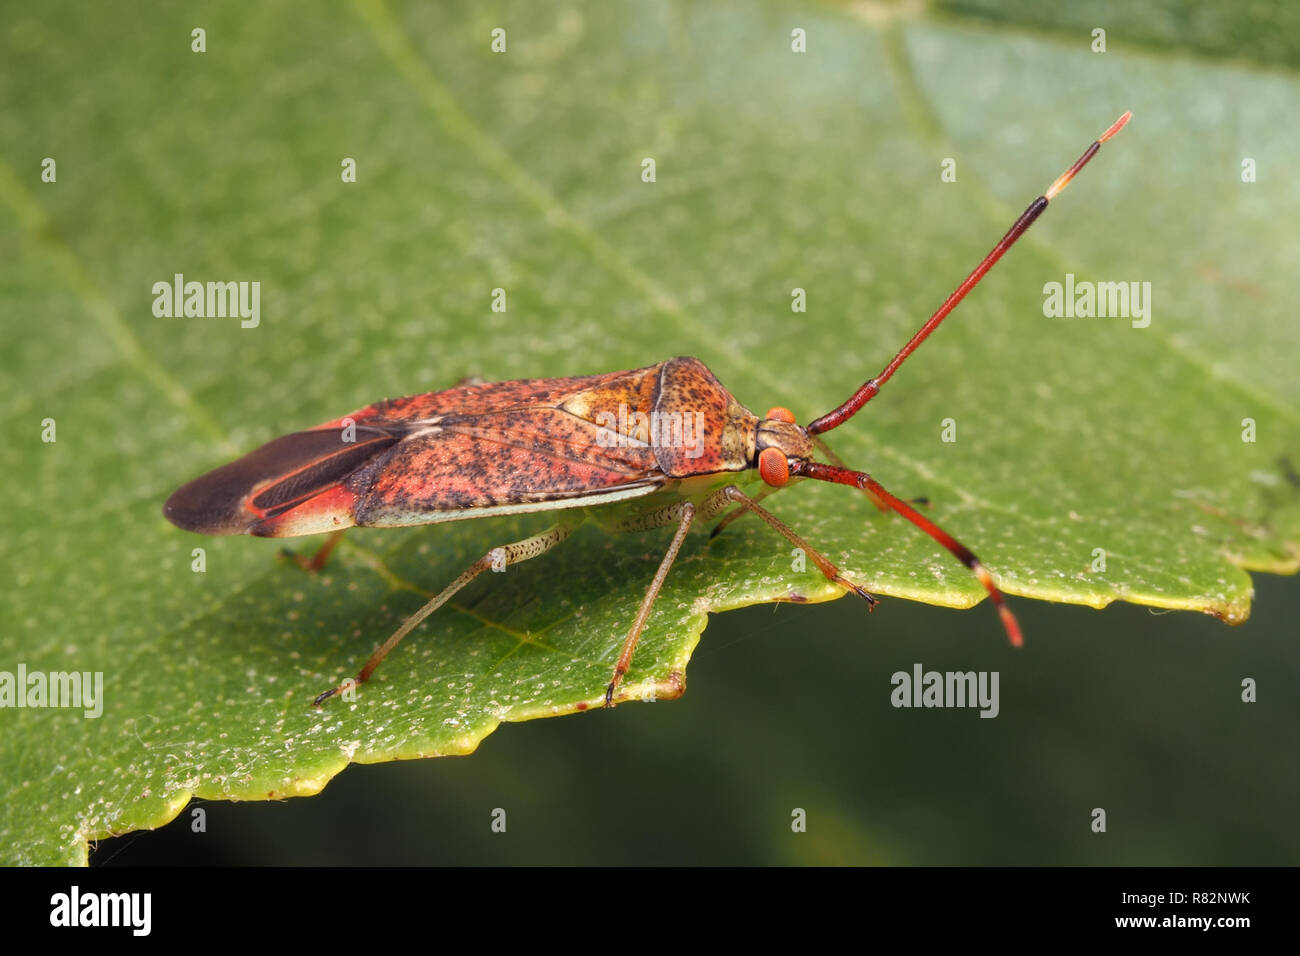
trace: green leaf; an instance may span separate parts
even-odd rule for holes
[[[287,4],[87,15],[81,5],[50,3],[5,24],[0,179],[8,439],[0,452],[8,499],[0,670],[103,672],[103,716],[63,708],[3,711],[1,842],[8,862],[84,862],[88,840],[166,822],[192,798],[268,799],[315,792],[348,763],[470,751],[501,722],[567,713],[599,701],[625,632],[672,533],[605,536],[588,526],[547,557],[476,582],[405,641],[356,699],[312,710],[308,701],[354,669],[424,599],[485,551],[546,526],[545,516],[350,533],[326,572],[315,577],[276,557],[280,542],[188,536],[163,521],[160,504],[176,485],[279,434],[328,420],[381,397],[440,389],[471,373],[491,379],[597,373],[696,354],[754,411],[785,404],[805,421],[832,408],[881,367],[1034,196],[1125,108],[1135,118],[867,409],[830,437],[836,453],[904,497],[928,497],[931,516],[978,552],[1008,594],[1101,606],[1116,599],[1244,619],[1252,596],[1247,570],[1295,572],[1300,534],[1298,329],[1288,316],[1300,197],[1288,167],[1296,151],[1294,76],[1113,40],[1107,54],[1089,52],[1087,29],[1046,35],[969,20],[900,19],[887,6],[829,10],[753,4],[437,6],[364,2],[307,18]],[[667,581],[625,686],[633,694],[674,696],[709,613],[769,600],[823,601],[840,595],[811,569],[794,572],[788,543],[746,518],[711,543],[693,534]],[[773,511],[875,593],[963,607],[982,600],[979,583],[928,538],[843,488],[803,484],[769,499]],[[261,282],[261,322],[153,316],[154,282],[188,279]],[[1046,318],[1043,285],[1076,279],[1152,283],[1152,320]],[[1004,641],[995,615],[982,606],[990,645]],[[807,30],[808,53],[791,53],[792,28]],[[507,289],[508,312],[490,311],[492,289]],[[340,181],[343,157],[357,160],[357,183]],[[496,26],[507,29],[507,53],[488,48]],[[206,53],[190,52],[194,26],[206,29]],[[57,160],[57,182],[40,181],[43,158]],[[808,312],[790,311],[794,288],[807,290]],[[943,159],[956,159],[957,182],[940,182]],[[888,603],[870,623],[888,641]],[[656,159],[656,182],[641,181],[643,158]],[[54,419],[58,441],[41,442],[43,419]],[[1258,182],[1241,181],[1245,158],[1255,160]]]

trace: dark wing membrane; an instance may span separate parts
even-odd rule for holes
[[[402,440],[350,476],[345,484],[355,497],[356,525],[390,526],[446,520],[445,513],[491,509],[530,510],[527,506],[625,492],[634,497],[637,487],[648,493],[665,480],[656,465],[653,449],[556,408],[511,409],[479,415],[449,415]]]
[[[265,519],[277,517],[344,481],[348,476],[400,441],[402,429],[357,425],[353,442],[343,441],[343,429],[331,428],[293,433],[271,441],[238,460],[199,477],[178,489],[166,501],[163,514],[180,528],[207,534],[244,534]]]

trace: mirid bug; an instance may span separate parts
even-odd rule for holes
[[[988,591],[1013,646],[1022,644],[1020,628],[988,571],[969,549],[865,473],[845,467],[818,438],[854,416],[1006,252],[1131,114],[1125,113],[1019,217],[998,243],[882,370],[837,408],[801,427],[788,409],[772,407],[761,420],[740,404],[699,360],[683,356],[637,370],[589,376],[459,385],[448,390],[383,401],[312,429],[284,436],[179,488],[166,502],[163,514],[180,528],[202,533],[288,537],[334,532],[308,566],[321,567],[346,527],[394,527],[526,512],[559,511],[559,520],[546,531],[489,551],[404,622],[371,656],[354,680],[363,684],[405,635],[493,564],[513,564],[539,556],[557,545],[588,517],[611,531],[639,531],[675,524],[675,534],[631,624],[604,696],[611,707],[659,591],[692,525],[734,508],[714,529],[714,535],[738,515],[751,512],[810,557],[825,577],[875,604],[877,600],[757,502],[795,480],[811,479],[853,486],[915,524],[969,568]],[[757,480],[765,486],[751,497],[738,486]],[[348,686],[344,683],[316,697],[316,706]],[[819,451],[832,463],[813,460]]]

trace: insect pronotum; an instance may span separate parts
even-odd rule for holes
[[[164,504],[165,517],[183,529],[204,533],[287,537],[334,532],[305,567],[321,568],[345,527],[393,527],[537,511],[558,511],[556,524],[538,534],[490,550],[410,617],[375,651],[353,680],[360,685],[407,634],[484,570],[537,557],[563,541],[583,520],[591,519],[612,531],[637,531],[675,524],[676,532],[633,619],[604,695],[605,706],[612,706],[652,607],[691,526],[731,510],[713,531],[750,512],[807,554],[826,577],[874,605],[877,600],[757,502],[799,478],[856,486],[882,508],[900,514],[938,542],[976,575],[996,607],[1012,645],[1022,644],[1021,630],[988,571],[970,550],[867,474],[844,466],[818,437],[845,423],[875,396],[912,352],[928,337],[1132,114],[1125,113],[1020,216],[996,245],[884,368],[838,407],[801,427],[787,408],[771,408],[761,420],[740,404],[699,360],[680,356],[643,369],[590,376],[459,385],[448,390],[383,401],[306,431],[288,434],[179,488]],[[751,497],[738,486],[758,477],[765,486]],[[315,697],[316,706],[353,683],[346,682]],[[683,422],[693,423],[695,443],[684,442]],[[819,451],[832,463],[813,460]]]

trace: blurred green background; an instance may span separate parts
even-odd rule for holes
[[[46,713],[4,714],[4,843],[76,805],[101,822],[144,813],[198,768],[207,786],[241,792],[249,766],[273,782],[338,753],[333,741],[287,732],[314,723],[299,698],[397,616],[354,551],[333,591],[285,572],[270,542],[212,541],[204,580],[184,570],[191,539],[164,525],[157,508],[176,482],[286,428],[322,420],[382,396],[443,386],[463,375],[577,374],[699,352],[743,402],[780,401],[812,414],[843,397],[842,368],[873,372],[962,273],[1016,211],[1124,107],[1140,115],[1069,193],[1068,215],[1051,212],[927,351],[835,447],[959,520],[962,537],[1025,587],[1077,565],[1064,517],[1076,506],[1135,549],[1185,525],[1164,497],[1196,434],[1260,415],[1272,486],[1192,488],[1207,526],[1256,564],[1295,568],[1294,456],[1297,329],[1292,317],[1296,231],[1297,4],[655,4],[361,3],[46,6],[0,12],[0,291],[11,440],[0,451],[10,502],[0,568],[15,585],[4,597],[3,660],[92,660],[141,697],[131,722],[87,725]],[[1258,577],[1252,619],[1236,629],[1204,616],[1116,604],[1103,611],[1013,599],[1029,644],[1008,649],[987,606],[963,613],[889,599],[870,617],[858,602],[753,607],[710,617],[680,701],[500,727],[470,756],[348,767],[316,797],[259,803],[196,801],[165,829],[100,842],[91,863],[1295,863],[1298,848],[1296,579]],[[1136,339],[1117,326],[1043,326],[1036,282],[1077,262],[1108,275],[1158,279],[1161,339]],[[261,330],[150,321],[146,288],[175,270],[203,278],[267,278]],[[918,662],[930,670],[999,669],[1002,714],[892,709],[889,676]],[[884,581],[972,590],[970,578],[921,538],[870,519],[858,549],[877,548]],[[465,525],[354,538],[423,583],[435,583],[486,531]],[[706,557],[684,561],[668,587],[682,608],[735,555],[737,594],[771,555],[740,526]],[[777,500],[804,534],[840,549],[859,518],[835,489],[803,489]],[[355,725],[418,749],[395,666]],[[1212,580],[1220,555],[1196,540],[1132,575]],[[654,541],[619,541],[593,558],[622,584],[641,581]],[[927,428],[955,406],[985,429],[946,460]],[[576,595],[583,549],[517,579],[558,583],[548,598]],[[491,81],[487,30],[508,22],[518,59]],[[33,421],[58,416],[61,457],[31,452]],[[814,51],[794,69],[785,51],[790,24],[808,24]],[[644,154],[663,158],[655,194],[629,189]],[[791,285],[807,284],[818,306],[802,325],[787,310]],[[1244,193],[1235,175],[1243,149],[1260,157],[1262,183]],[[937,156],[959,155],[961,192],[937,188]],[[51,151],[61,157],[59,186],[42,191],[34,172]],[[1217,480],[1239,443],[1204,441]],[[339,156],[361,155],[358,188],[339,187]],[[486,313],[487,291],[509,287],[511,313]],[[202,23],[214,50],[196,61],[188,30]],[[475,591],[511,609],[510,579]],[[1108,30],[1106,57],[1087,53],[1090,30]],[[273,750],[282,738],[317,744],[313,754]],[[1259,703],[1240,702],[1242,678],[1259,680]],[[1092,808],[1107,809],[1108,833],[1090,832]],[[790,832],[793,808],[808,811],[807,833]],[[493,808],[507,811],[507,833],[490,832]]]

